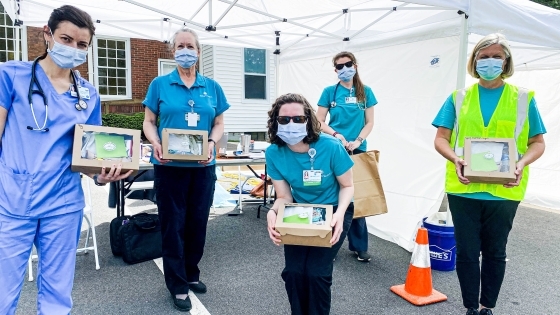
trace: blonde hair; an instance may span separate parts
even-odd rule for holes
[[[467,66],[468,73],[475,78],[480,78],[479,74],[476,71],[476,59],[480,50],[484,49],[494,44],[499,44],[502,48],[506,56],[504,69],[501,75],[501,78],[506,78],[511,77],[514,73],[514,66],[511,53],[510,46],[508,41],[504,35],[500,33],[494,33],[486,36],[479,41],[475,46],[469,58]]]
[[[198,51],[199,57],[201,54],[201,46],[199,40],[198,34],[193,30],[188,28],[183,28],[178,30],[173,34],[173,35],[171,39],[168,44],[168,48],[172,53],[175,48],[176,40],[177,35],[181,33],[188,33],[192,34],[195,40],[196,50]],[[200,69],[200,56],[196,63],[196,70]]]

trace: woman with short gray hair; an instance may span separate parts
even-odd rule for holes
[[[457,252],[456,267],[462,294],[463,304],[467,310],[466,315],[492,315],[504,277],[506,266],[506,244],[519,203],[524,197],[528,180],[528,166],[543,154],[545,147],[543,136],[546,131],[536,105],[533,92],[507,83],[503,80],[513,75],[514,71],[512,56],[508,42],[502,34],[490,34],[478,42],[471,53],[468,63],[468,73],[480,80],[470,87],[453,92],[445,102],[432,124],[438,129],[434,142],[435,148],[441,155],[447,159],[445,188],[454,225]],[[509,158],[515,159],[515,180],[504,185],[472,182],[464,176],[463,169],[467,165],[463,158],[463,146],[466,137],[485,138],[510,138],[516,143],[517,154],[513,157],[503,153],[500,166],[509,167]],[[520,115],[525,115],[524,119],[516,119]],[[495,160],[491,154],[490,159]]]
[[[217,82],[198,73],[198,62],[201,51],[201,47],[196,33],[189,29],[181,29],[175,33],[170,43],[171,50],[174,54],[177,65],[177,69],[165,76],[156,77],[150,85],[143,104],[145,108],[144,133],[153,146],[151,161],[154,167],[156,197],[162,235],[162,253],[165,281],[177,310],[188,312],[192,307],[188,296],[189,290],[199,293],[206,293],[207,287],[200,279],[200,272],[198,265],[203,255],[206,233],[206,229],[216,181],[215,158],[215,144],[222,136],[224,129],[223,113],[230,107],[221,87]],[[207,160],[198,162],[194,161],[185,162],[164,160],[162,154],[161,135],[164,128],[208,131],[208,152],[201,152],[207,156]]]

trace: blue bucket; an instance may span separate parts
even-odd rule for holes
[[[431,267],[433,270],[446,271],[451,271],[455,269],[456,259],[456,245],[454,235],[454,227],[452,226],[437,225],[426,222],[427,218],[423,218],[423,226],[428,230],[429,246]]]

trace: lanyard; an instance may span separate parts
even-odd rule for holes
[[[314,164],[316,153],[316,149],[314,148],[310,148],[308,151],[308,153],[310,157],[310,161],[311,167],[310,165],[311,170],[314,170]]]

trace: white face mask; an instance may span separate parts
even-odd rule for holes
[[[53,45],[52,49],[47,49],[48,53],[55,64],[61,68],[66,69],[70,69],[78,66],[86,62],[88,51],[86,50],[82,50],[61,44],[56,41],[51,33],[53,40]]]
[[[290,145],[294,145],[298,143],[304,139],[307,135],[307,123],[297,123],[291,122],[285,125],[278,124],[277,136],[281,138],[285,142]]]

